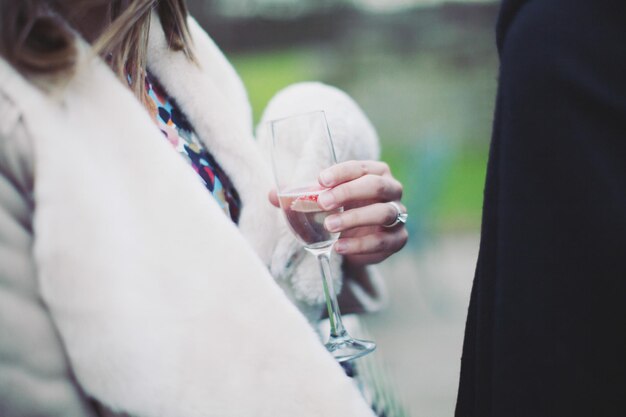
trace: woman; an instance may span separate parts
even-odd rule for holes
[[[4,244],[0,253],[0,415],[88,416],[118,414],[138,416],[366,416],[372,413],[343,371],[325,350],[303,316],[319,317],[321,292],[308,257],[301,261],[276,209],[266,201],[272,185],[267,159],[253,138],[249,104],[239,79],[212,41],[187,14],[183,0],[89,1],[1,0],[0,80],[0,238]],[[399,250],[407,239],[402,225],[384,229],[399,214],[386,202],[400,199],[401,187],[382,163],[367,161],[342,163],[320,176],[335,203],[355,207],[340,217],[346,280],[361,298],[376,282],[365,268]],[[374,159],[376,151],[375,133],[361,112],[345,95],[328,87],[309,84],[283,91],[268,109],[265,118],[279,117],[296,102],[327,110],[346,158]],[[358,139],[364,146],[351,146]]]

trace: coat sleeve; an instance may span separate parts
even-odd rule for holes
[[[47,309],[40,301],[36,269],[31,250],[34,240],[32,228],[33,203],[31,198],[33,175],[33,162],[29,135],[22,120],[20,111],[14,102],[4,91],[0,91],[0,411],[2,417],[18,417],[30,415],[44,415],[52,417],[89,417],[94,413],[74,381],[62,345]]]

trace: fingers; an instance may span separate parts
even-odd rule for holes
[[[393,205],[385,203],[377,203],[366,206],[345,211],[346,212],[330,215],[326,218],[325,223],[326,229],[331,232],[340,232],[358,227],[369,226],[379,226],[390,225],[395,221],[398,214],[397,210]],[[401,207],[402,211],[405,208]]]
[[[335,251],[340,254],[345,255],[365,255],[369,254],[376,255],[381,260],[402,249],[408,240],[408,234],[405,228],[401,228],[391,233],[387,232],[379,232],[355,238],[342,238],[337,241],[335,245]]]
[[[385,163],[380,161],[347,161],[335,165],[321,172],[319,176],[319,181],[322,186],[328,187],[332,187],[345,182],[351,181],[366,175],[370,175],[387,176],[391,174],[389,166]]]
[[[321,194],[318,199],[318,203],[323,209],[328,210],[343,206],[352,202],[371,200],[378,201],[391,201],[400,200],[402,196],[402,184],[390,176],[384,176],[368,174],[339,185]]]
[[[272,189],[269,193],[268,195],[268,199],[271,204],[278,208],[279,207],[280,207],[278,198],[277,191],[276,189]]]

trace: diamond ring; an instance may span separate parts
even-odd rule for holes
[[[398,204],[394,202],[388,202],[388,204],[392,205],[396,211],[397,212],[395,220],[390,224],[386,225],[383,225],[383,227],[390,228],[394,227],[400,223],[405,224],[408,218],[408,214],[407,213],[402,211],[402,210]]]

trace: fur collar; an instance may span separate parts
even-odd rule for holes
[[[243,207],[239,224],[240,229],[265,264],[269,264],[275,245],[275,232],[280,214],[267,202],[267,195],[274,184],[268,159],[261,152],[253,136],[250,106],[243,86],[233,69],[213,42],[192,18],[189,22],[198,64],[192,66],[184,55],[169,49],[158,19],[155,15],[151,23],[153,27],[148,48],[148,66],[167,90],[172,93],[197,132],[232,180],[242,199]]]

